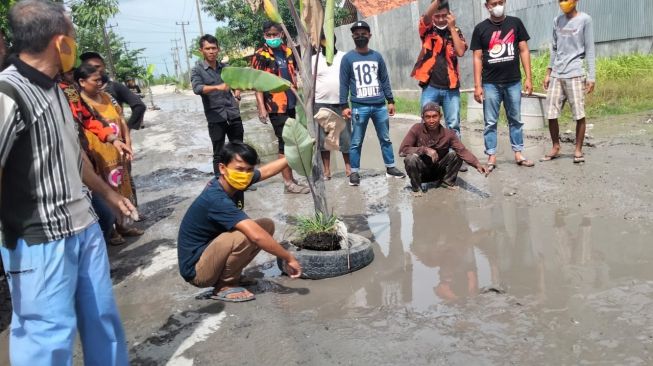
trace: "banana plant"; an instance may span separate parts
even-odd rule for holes
[[[324,24],[324,28],[326,43],[326,61],[329,66],[331,66],[333,62],[334,57],[335,39],[334,35],[335,21],[335,0],[326,0],[326,4]]]
[[[262,0],[262,3],[253,4],[252,8],[262,9],[269,19],[281,25],[294,55],[301,55],[301,61],[297,65],[302,82],[302,89],[298,91],[291,87],[290,83],[274,75],[249,68],[226,67],[221,74],[223,79],[232,89],[253,90],[264,92],[277,92],[291,90],[297,98],[298,102],[297,118],[286,122],[283,132],[283,137],[285,144],[285,154],[291,168],[307,178],[312,195],[316,212],[325,215],[330,214],[326,199],[326,191],[324,183],[321,156],[316,150],[317,146],[314,136],[319,137],[317,124],[313,118],[314,110],[315,81],[312,66],[312,56],[310,51],[313,44],[319,44],[319,38],[312,42],[308,30],[313,24],[307,24],[301,19],[295,6],[295,1],[287,0],[290,11],[298,33],[297,41],[303,52],[299,53],[292,40],[293,38],[284,24],[275,3],[271,0]],[[335,0],[327,0],[324,20],[320,27],[324,28],[327,45],[327,62],[332,63],[334,50],[334,22]],[[313,6],[322,6],[318,0],[299,0],[299,6],[303,9],[307,2],[317,2]]]
[[[255,90],[261,92],[281,92],[286,91],[292,87],[292,85],[289,81],[267,72],[250,68],[234,67],[227,67],[221,72],[221,77],[230,88],[240,90]]]

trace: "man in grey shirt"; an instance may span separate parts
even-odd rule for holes
[[[569,102],[574,120],[576,120],[576,143],[573,163],[584,163],[585,159],[582,150],[586,127],[584,106],[585,102],[585,94],[591,93],[595,86],[595,51],[592,18],[587,14],[579,11],[575,8],[579,0],[568,0],[558,2],[563,13],[554,19],[550,62],[544,82],[544,87],[547,91],[547,117],[549,121],[549,129],[553,144],[552,150],[540,160],[543,161],[550,161],[560,156],[560,144],[558,118],[565,101]],[[586,77],[583,60],[587,62],[587,75]]]
[[[240,90],[232,92],[228,85],[221,79],[221,72],[225,65],[217,61],[217,57],[220,50],[217,39],[213,36],[208,34],[201,37],[199,41],[199,47],[204,59],[196,64],[191,73],[191,82],[194,93],[201,96],[208,125],[209,133],[213,149],[213,165],[214,173],[218,175],[219,154],[225,143],[225,137],[228,137],[230,142],[243,140],[244,131],[238,103],[240,99]]]

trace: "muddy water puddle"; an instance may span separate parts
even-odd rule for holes
[[[375,243],[375,260],[368,268],[341,278],[310,282],[312,296],[303,298],[289,307],[292,311],[315,310],[322,316],[328,318],[371,308],[409,308],[413,311],[430,313],[443,310],[442,305],[462,306],[480,296],[504,296],[520,306],[533,306],[543,312],[563,312],[582,302],[591,307],[591,299],[624,284],[637,284],[649,286],[653,285],[653,267],[652,226],[613,218],[585,216],[558,210],[554,207],[526,208],[510,203],[502,203],[480,208],[449,205],[445,211],[438,211],[430,204],[420,202],[413,204],[402,204],[365,217],[344,217],[350,226],[368,228],[362,235],[371,237]]]

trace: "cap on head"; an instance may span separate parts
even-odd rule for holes
[[[353,32],[358,29],[365,29],[369,32],[371,32],[371,28],[370,28],[369,24],[364,21],[358,21],[354,23],[353,23],[350,29],[351,31],[352,32]]]
[[[83,62],[84,62],[89,59],[96,58],[102,60],[104,63],[104,59],[98,52],[92,51],[88,51],[83,53],[79,56],[80,61]]]
[[[439,115],[440,113],[440,105],[434,102],[427,102],[422,108],[422,115],[423,117],[426,112],[430,112],[433,111],[438,113]]]

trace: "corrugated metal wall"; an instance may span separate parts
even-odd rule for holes
[[[598,56],[634,52],[649,52],[653,47],[653,0],[580,0],[579,9],[591,15],[593,19]],[[419,0],[401,7],[366,19],[372,29],[372,38],[369,46],[378,51],[384,56],[390,72],[393,90],[417,90],[417,83],[409,76],[420,49],[417,27],[419,19],[432,0]],[[530,50],[547,49],[551,43],[553,18],[560,14],[558,0],[506,0],[508,14],[521,18],[531,37],[529,44]],[[489,16],[484,6],[486,0],[450,0],[451,8],[457,18],[457,24],[463,32],[469,44],[474,26]],[[472,77],[471,52],[467,53],[460,61],[463,88],[471,87],[473,83]],[[339,49],[346,51],[353,48],[349,24],[337,29]],[[635,46],[628,46],[626,42],[618,41],[634,39],[646,40]]]
[[[596,43],[653,36],[653,0],[581,0],[578,5],[578,9],[591,15],[594,21],[595,39]],[[552,21],[559,13],[558,0],[508,0],[506,4],[508,13],[522,19],[531,37],[529,44],[533,50],[550,44]],[[484,8],[485,0],[472,0],[482,11],[482,17],[479,21],[486,17],[487,13]]]

